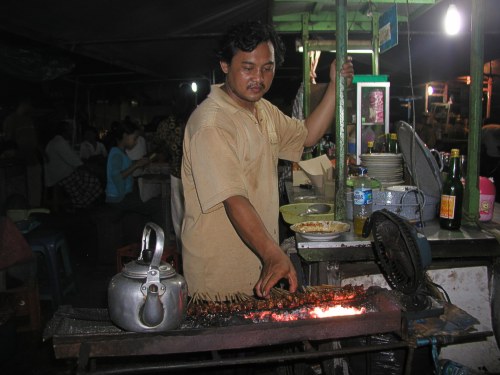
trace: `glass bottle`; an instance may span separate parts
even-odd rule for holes
[[[371,179],[366,174],[366,168],[360,168],[359,176],[354,180],[353,209],[353,215],[354,233],[360,237],[362,233],[364,224],[367,219],[371,215],[372,211],[373,193],[372,194]]]
[[[313,147],[305,147],[303,151],[302,158],[302,160],[308,160],[313,158]]]
[[[368,154],[372,154],[373,153],[373,149],[374,143],[373,141],[368,141],[367,144],[367,152]]]
[[[315,147],[315,157],[322,156],[320,155],[326,154],[325,144],[325,140],[323,136],[319,141]]]
[[[378,138],[378,152],[381,153],[387,153],[388,151],[388,139],[385,133],[382,133]]]
[[[443,186],[441,197],[439,219],[441,229],[456,230],[460,228],[462,215],[463,186],[461,180],[459,149],[451,149],[449,172]]]
[[[399,153],[399,149],[397,139],[397,133],[390,133],[389,150],[390,153]]]

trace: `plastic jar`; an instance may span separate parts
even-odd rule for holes
[[[490,221],[493,217],[496,192],[495,186],[491,178],[484,177],[480,176],[479,179],[479,184],[480,196],[479,209],[480,221]]]

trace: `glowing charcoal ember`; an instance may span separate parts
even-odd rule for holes
[[[286,311],[282,312],[264,311],[259,312],[253,312],[246,314],[245,313],[243,318],[253,320],[251,321],[255,323],[270,322],[282,322],[299,320],[299,315],[295,312],[288,312]]]
[[[339,305],[324,308],[320,307],[314,307],[310,314],[311,318],[321,318],[338,316],[357,315],[366,313],[366,308],[364,307],[359,308],[351,307],[344,307]]]
[[[268,311],[261,311],[251,312],[243,315],[245,319],[250,319],[253,323],[276,322],[282,322],[309,319],[325,318],[339,316],[358,315],[366,313],[366,308],[346,307],[339,305],[333,306],[317,306],[305,307],[290,311],[279,311],[279,312],[267,310]]]
[[[361,286],[346,285],[341,287],[337,286],[323,285],[304,287],[295,293],[291,293],[286,290],[273,288],[269,299],[261,299],[239,293],[234,295],[219,297],[214,300],[204,294],[195,294],[188,305],[187,316],[184,326],[190,328],[213,327],[220,327],[232,325],[273,322],[285,322],[316,319],[321,317],[342,316],[360,314],[373,310],[369,305],[369,300],[366,295],[366,290]]]

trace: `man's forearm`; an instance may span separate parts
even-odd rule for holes
[[[265,227],[260,217],[251,203],[244,196],[234,196],[224,200],[224,206],[227,214],[236,231],[245,243],[264,261],[269,257],[270,253],[280,249]]]
[[[315,145],[331,125],[335,117],[336,90],[334,82],[330,81],[323,97],[319,104],[310,115],[306,118],[305,123],[308,130],[308,135],[303,145],[307,147]]]

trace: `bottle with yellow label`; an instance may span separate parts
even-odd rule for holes
[[[440,211],[439,216],[440,228],[451,230],[456,230],[460,228],[462,215],[463,186],[461,180],[459,149],[452,149],[450,157],[450,169],[447,177],[444,183],[441,196]]]
[[[374,141],[368,141],[367,144],[367,154],[371,154],[375,151],[373,151]]]

